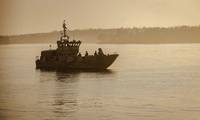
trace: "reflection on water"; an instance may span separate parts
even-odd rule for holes
[[[180,120],[184,119],[191,120],[195,120],[200,119],[199,113],[200,111],[200,80],[199,82],[200,74],[200,44],[169,45],[101,45],[101,47],[105,49],[105,52],[117,51],[120,55],[113,65],[110,68],[110,70],[98,72],[68,72],[44,71],[36,70],[34,61],[36,56],[48,45],[8,45],[0,46],[0,57],[1,61],[0,70],[0,120],[67,120],[120,120],[124,119],[129,120],[135,119],[140,120],[165,120],[176,119]],[[93,52],[94,48],[97,48],[97,45],[88,45],[90,49],[89,53]],[[82,46],[81,50],[84,51],[86,47]]]
[[[98,71],[82,72],[78,71],[68,72],[64,72],[46,71],[42,71],[38,70],[38,71],[40,75],[40,82],[42,83],[40,89],[40,99],[38,103],[42,106],[48,106],[48,109],[45,109],[45,111],[49,111],[48,116],[53,116],[49,118],[71,118],[75,116],[80,108],[80,103],[81,103],[79,99],[80,95],[79,96],[80,93],[78,84],[80,79],[86,77],[96,77],[94,78],[102,77],[106,75],[114,75],[115,73],[111,70]],[[51,90],[48,89],[51,88]]]
[[[65,73],[46,71],[40,71],[40,81],[42,84],[40,89],[42,94],[40,94],[40,99],[39,103],[44,106],[50,106],[44,111],[49,111],[47,114],[53,116],[50,118],[65,118],[73,114],[77,109],[77,91],[74,91],[78,88],[77,87],[74,83],[76,83],[79,79],[79,73]],[[51,78],[47,79],[46,79],[50,74]],[[49,88],[53,88],[50,90],[49,92]],[[52,85],[53,83],[53,87]]]

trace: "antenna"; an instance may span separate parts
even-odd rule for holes
[[[67,27],[66,26],[65,20],[64,19],[63,25],[63,29],[64,37],[68,36],[66,34]]]

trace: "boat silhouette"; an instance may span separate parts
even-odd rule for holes
[[[79,51],[79,48],[81,44],[81,41],[74,40],[70,40],[69,34],[68,36],[66,33],[67,29],[65,21],[64,20],[63,27],[63,33],[60,38],[61,39],[57,41],[57,48],[55,49],[53,49],[41,51],[41,56],[36,59],[35,64],[36,62],[36,67],[37,69],[48,70],[63,70],[67,71],[78,70],[91,71],[102,70],[106,70],[115,60],[118,56],[118,54],[104,54],[102,49],[100,48],[98,48],[98,52],[95,51],[94,55],[88,55],[88,54],[87,50],[86,53],[83,57]]]

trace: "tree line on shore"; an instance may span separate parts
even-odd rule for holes
[[[200,41],[200,26],[180,26],[176,27],[170,27],[166,28],[160,27],[150,27],[137,28],[135,27],[131,28],[127,28],[105,29],[93,29],[73,30],[69,32],[70,37],[71,35],[71,40],[76,39],[76,40],[80,40],[85,43],[104,43],[123,44],[134,43],[138,44],[153,43],[199,43]],[[60,31],[52,31],[54,32],[44,33],[39,33],[20,35],[4,36],[0,36],[0,44],[9,44],[38,43],[56,43],[57,39],[58,41],[60,36]]]

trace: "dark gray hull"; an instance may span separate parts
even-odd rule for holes
[[[73,58],[69,58],[69,60],[60,61],[52,60],[46,61],[36,60],[36,67],[37,69],[48,70],[67,71],[74,71],[78,70],[85,71],[89,71],[104,70],[108,68],[115,60],[118,56],[118,54],[113,54],[111,55],[95,56],[79,57],[77,56]]]

